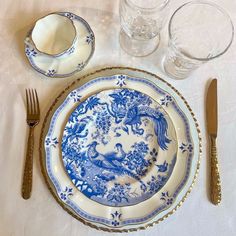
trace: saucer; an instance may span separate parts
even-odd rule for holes
[[[72,75],[82,70],[86,66],[93,54],[95,49],[95,39],[94,34],[88,23],[82,18],[72,13],[68,12],[57,12],[56,14],[68,17],[73,23],[76,29],[78,37],[75,46],[70,49],[74,51],[69,53],[63,57],[58,58],[54,57],[49,57],[46,55],[39,54],[35,48],[27,43],[25,43],[25,53],[31,65],[35,70],[44,75],[48,77],[67,77]],[[27,38],[31,37],[32,32],[33,28],[28,32]]]

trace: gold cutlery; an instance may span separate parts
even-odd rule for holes
[[[29,133],[27,146],[27,150],[25,164],[23,179],[22,188],[22,197],[25,199],[29,199],[31,195],[32,188],[32,184],[33,164],[33,158],[34,138],[34,130],[35,126],[39,123],[40,117],[40,111],[38,97],[37,93],[35,89],[26,89],[26,94],[27,114],[27,123],[29,127]]]
[[[216,205],[218,205],[221,201],[221,187],[219,169],[218,164],[217,153],[216,142],[218,125],[217,110],[217,79],[213,79],[208,89],[206,103],[206,110],[207,126],[207,130],[209,135],[210,141],[210,149],[211,175],[210,186],[211,198],[211,202]]]

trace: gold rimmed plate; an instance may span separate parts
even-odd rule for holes
[[[169,215],[179,206],[191,189],[199,166],[200,145],[199,130],[190,108],[184,99],[175,89],[165,82],[154,75],[140,70],[127,68],[107,68],[83,77],[82,80],[78,80],[62,92],[51,107],[46,116],[42,130],[40,147],[42,170],[48,185],[57,201],[72,215],[86,224],[96,228],[108,231],[116,231],[120,232],[141,229],[158,222],[162,220]],[[149,198],[134,205],[116,205],[102,204],[89,198],[83,191],[86,187],[81,185],[79,190],[66,172],[63,165],[61,150],[61,140],[63,131],[66,123],[72,111],[87,98],[106,89],[130,89],[142,92],[161,105],[162,109],[167,113],[173,123],[174,128],[176,132],[177,148],[176,162],[168,181]],[[155,168],[168,167],[172,166],[169,160],[165,163],[158,163]],[[153,186],[146,191],[152,191],[158,181],[154,179],[153,182],[148,180],[150,186]],[[79,169],[74,173],[83,174],[82,167],[74,165]],[[125,191],[121,184],[118,186],[119,191]]]

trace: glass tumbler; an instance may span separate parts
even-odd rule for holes
[[[134,56],[146,56],[150,54],[156,50],[159,44],[160,40],[160,31],[165,23],[169,7],[169,0],[120,0],[120,20],[121,24],[120,39],[120,44],[124,51]]]
[[[178,8],[173,14],[169,23],[169,42],[167,51],[163,63],[165,72],[170,76],[176,79],[183,79],[189,76],[191,72],[202,64],[215,58],[217,58],[227,51],[232,43],[234,35],[234,27],[230,17],[224,10],[217,5],[213,3],[205,1],[193,1],[185,4]]]

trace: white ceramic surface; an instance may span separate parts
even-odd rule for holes
[[[70,208],[78,216],[98,227],[112,228],[117,230],[132,229],[147,225],[160,219],[174,209],[189,190],[197,170],[199,157],[199,142],[198,133],[192,115],[180,97],[169,87],[164,83],[151,78],[141,79],[124,75],[117,75],[100,77],[98,72],[93,78],[97,78],[72,91],[65,100],[59,102],[60,105],[53,115],[48,130],[44,130],[47,134],[44,140],[44,148],[42,147],[46,164],[47,174],[51,184],[55,190],[59,200],[64,205]],[[147,94],[161,105],[172,121],[176,132],[178,149],[176,162],[170,177],[163,187],[157,193],[147,200],[131,206],[115,207],[104,205],[90,199],[77,189],[78,182],[72,183],[65,171],[61,158],[60,142],[63,130],[68,116],[81,101],[91,95],[108,88],[128,88],[137,90]],[[160,150],[160,159],[164,161],[166,153]],[[117,216],[113,217],[114,212],[117,212]]]
[[[37,49],[43,53],[55,56],[62,54],[66,51],[73,46],[73,44],[76,39],[76,31],[75,27],[73,23],[68,17],[56,14],[50,14],[40,19],[36,22],[31,34],[32,39],[34,44]]]

